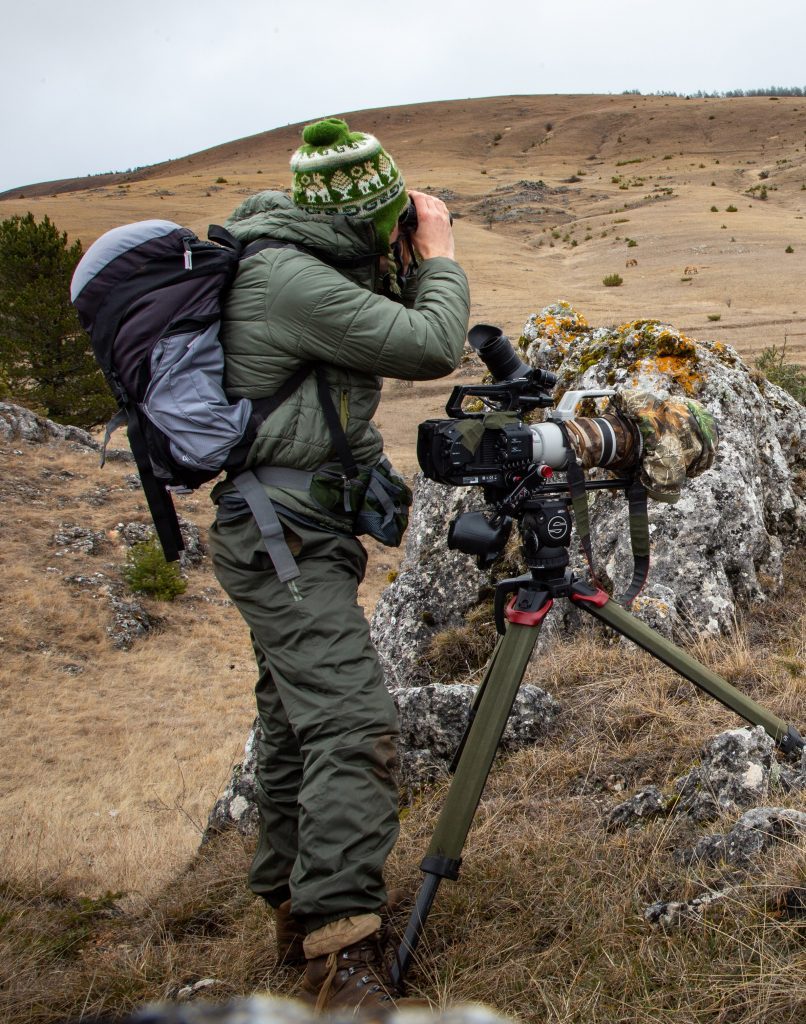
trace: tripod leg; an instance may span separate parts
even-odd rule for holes
[[[784,752],[791,753],[803,749],[804,741],[795,726],[786,723],[733,686],[634,616],[603,592],[576,580],[569,595],[572,602],[635,643],[753,725],[761,725]]]
[[[391,971],[393,984],[401,985],[417,946],[438,887],[443,878],[457,879],[461,862],[461,853],[528,662],[537,639],[542,620],[553,603],[546,592],[539,592],[532,624],[510,623],[496,650],[485,678],[473,721],[463,740],[463,750],[421,868],[425,875]]]

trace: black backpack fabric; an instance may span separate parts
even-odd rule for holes
[[[224,229],[211,225],[208,242],[199,239],[191,230],[169,221],[149,220],[118,227],[101,236],[88,250],[76,268],[70,294],[82,324],[90,335],[94,354],[118,402],[119,412],[107,429],[107,442],[112,430],[125,423],[150,510],[167,560],[175,560],[183,544],[170,491],[190,491],[224,471],[241,467],[262,421],[297,387],[312,368],[302,368],[273,397],[255,402],[245,398],[230,403],[223,388],[224,358],[218,335],[223,300],[237,272],[239,260],[267,247],[282,247],[286,244],[267,239],[244,248]]]

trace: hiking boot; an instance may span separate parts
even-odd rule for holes
[[[304,924],[292,914],[290,898],[274,910],[277,953],[277,965],[286,968],[304,968],[306,961],[303,945],[306,934]],[[412,902],[411,894],[403,888],[392,888],[388,892],[387,902],[379,910],[384,923],[389,924],[396,914],[408,909]]]
[[[277,953],[277,965],[281,967],[296,968],[302,968],[306,963],[306,959],[303,946],[306,932],[302,922],[292,915],[290,898],[274,910]]]
[[[302,1001],[308,1005],[313,1005],[317,1011],[335,1012],[340,1010],[369,1011],[392,1011],[395,1007],[392,990],[382,956],[379,931],[343,949],[308,960],[300,994]]]
[[[428,1007],[427,1001],[402,997],[391,981],[384,955],[384,947],[388,939],[387,929],[376,928],[367,934],[332,951],[309,957],[298,999],[319,1011],[335,1012],[349,1010],[372,1019],[383,1019],[397,1008],[414,1007]],[[377,915],[362,915],[332,923],[330,935],[359,933],[380,920]],[[316,940],[306,946],[309,952],[318,952]]]

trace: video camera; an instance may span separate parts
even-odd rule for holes
[[[636,428],[618,415],[575,417],[579,404],[585,400],[613,396],[613,389],[585,389],[566,392],[555,408],[551,392],[558,380],[554,374],[523,363],[500,328],[480,323],[471,329],[467,338],[493,376],[495,383],[454,387],[445,409],[450,419],[431,419],[419,424],[417,451],[420,466],[426,478],[452,486],[482,486],[486,501],[494,505],[492,516],[479,512],[463,513],[451,524],[447,546],[475,555],[482,567],[490,564],[504,548],[514,519],[524,511],[533,511],[539,496],[546,523],[542,545],[561,546],[569,543],[571,526],[567,508],[571,489],[568,481],[553,481],[554,471],[595,467],[631,471],[642,448]],[[625,487],[630,479],[584,480],[583,489]],[[536,409],[551,409],[542,423],[525,423],[521,417]],[[481,409],[467,412],[463,403],[472,398]],[[545,495],[567,495],[550,503]]]
[[[614,416],[574,418],[581,401],[613,396],[613,389],[568,390],[542,423],[526,424],[519,418],[536,408],[550,408],[553,404],[551,391],[558,381],[554,374],[527,365],[520,360],[508,339],[497,327],[481,324],[470,330],[468,339],[498,383],[454,387],[445,409],[451,419],[431,419],[419,424],[417,452],[421,468],[427,478],[453,486],[482,485],[489,493],[488,498],[495,500],[495,491],[507,491],[534,465],[560,471],[568,466],[570,442],[568,427],[572,421],[573,438],[584,450],[586,468],[597,466],[619,470],[635,464],[634,436],[614,427]],[[473,397],[484,406],[483,411],[465,411],[464,401]]]

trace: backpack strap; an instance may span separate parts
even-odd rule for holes
[[[301,574],[285,539],[284,531],[273,504],[256,475],[250,470],[246,470],[230,478],[248,505],[258,526],[265,546],[274,566],[279,579],[288,584],[295,601],[301,601],[302,597],[293,581]]]
[[[324,368],[321,364],[317,364],[315,368],[317,389],[319,399],[328,428],[330,432],[333,445],[343,469],[343,498],[344,510],[346,514],[353,514],[350,502],[350,482],[358,476],[358,468],[348,443],[346,435],[333,402]]]
[[[272,502],[262,484],[308,490],[313,473],[280,467],[258,467],[253,470],[235,470],[230,468],[229,478],[247,503],[259,528],[263,542],[280,580],[288,584],[296,600],[302,600],[294,581],[301,573],[286,542],[282,526]],[[233,451],[240,462],[246,457],[261,423],[289,397],[313,371],[316,376],[317,392],[336,452],[343,467],[345,512],[351,513],[349,482],[357,476],[358,470],[334,405],[323,366],[319,364],[308,364],[300,367],[272,396],[254,401],[247,439]]]
[[[127,432],[132,452],[136,462],[144,492],[165,557],[167,561],[176,561],[179,557],[179,552],[184,549],[184,545],[175,508],[170,493],[162,482],[155,477],[136,409],[129,405]]]
[[[211,224],[208,228],[208,239],[236,253],[239,257],[243,249],[242,243],[237,239],[225,228],[219,225]]]

